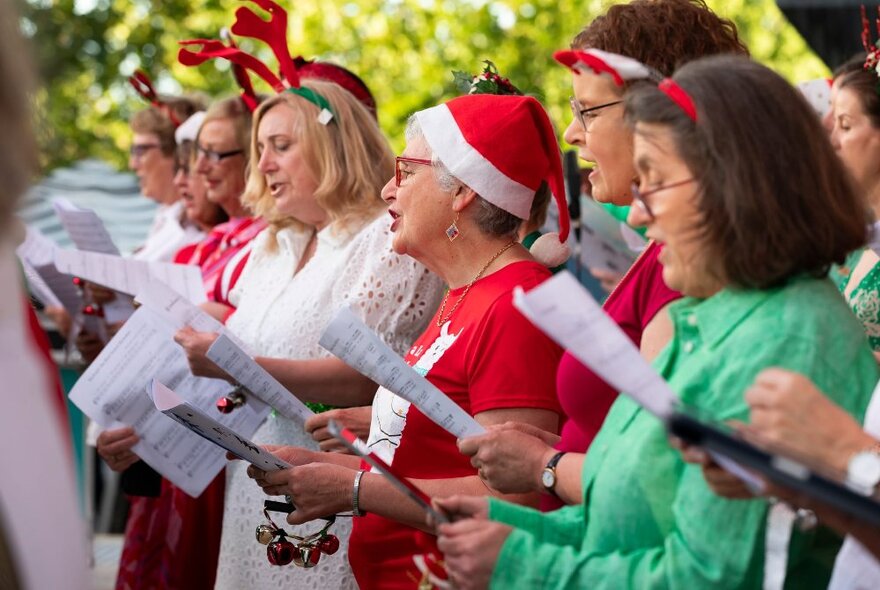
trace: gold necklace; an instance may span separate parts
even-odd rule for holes
[[[458,307],[466,297],[471,287],[476,281],[480,279],[483,274],[491,264],[509,249],[518,242],[514,240],[507,244],[490,258],[477,274],[467,285],[463,293],[459,297],[444,320],[443,315],[448,299],[450,291],[446,293],[437,316],[436,326],[441,327],[445,322],[449,321],[452,316]]]

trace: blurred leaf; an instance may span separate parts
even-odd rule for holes
[[[409,114],[459,94],[452,71],[479,73],[483,60],[492,60],[513,84],[544,102],[560,130],[568,120],[569,74],[552,60],[552,51],[566,47],[577,32],[611,3],[601,0],[302,0],[291,6],[289,38],[292,55],[336,61],[363,76],[379,103],[380,123],[397,151],[403,148],[402,132]],[[97,157],[124,168],[129,138],[127,119],[144,105],[124,81],[137,67],[147,70],[161,92],[200,91],[216,97],[238,94],[227,63],[209,63],[189,69],[176,62],[179,39],[218,38],[221,27],[229,27],[239,2],[228,0],[185,1],[177,0],[25,0],[22,6],[22,30],[32,37],[44,89],[35,97],[44,170],[87,157]],[[782,15],[773,0],[708,0],[713,10],[736,21],[754,56],[795,82],[829,74]],[[271,55],[260,43],[240,39],[241,48],[259,55],[275,68]],[[258,91],[270,92],[268,88],[258,85]]]

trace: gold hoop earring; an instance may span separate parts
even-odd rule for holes
[[[456,223],[459,219],[460,213],[456,213],[455,219],[452,222],[447,228],[445,232],[448,239],[452,242],[459,237],[460,233],[461,233]]]

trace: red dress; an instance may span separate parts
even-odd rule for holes
[[[125,538],[116,585],[117,590],[165,589],[170,590],[211,590],[214,586],[222,527],[225,472],[221,472],[198,498],[192,498],[163,478],[159,496],[129,496],[130,508],[126,525]],[[252,241],[267,225],[262,219],[238,218],[217,226],[199,243],[183,247],[174,257],[174,262],[200,265],[208,299],[229,305],[227,298],[239,277],[249,256]]]
[[[562,451],[585,453],[602,424],[608,411],[618,395],[617,391],[566,351],[560,362],[556,378],[556,385],[560,403],[567,418],[561,432],[561,439],[556,448]],[[662,265],[656,260],[662,248],[652,241],[604,304],[603,309],[631,339],[635,345],[639,347],[644,329],[660,309],[681,297],[681,294],[668,288],[662,280]],[[542,499],[542,509],[548,510],[560,507],[561,503],[557,499],[548,497]]]
[[[474,283],[466,297],[443,326],[438,328],[436,315],[404,359],[471,415],[496,409],[517,408],[546,409],[559,413],[554,384],[557,365],[562,351],[513,307],[511,290],[518,285],[528,289],[542,283],[551,273],[535,261],[515,262]],[[381,387],[373,401],[373,419],[368,444],[395,467],[402,476],[418,479],[440,479],[473,476],[476,472],[469,459],[458,451],[455,438],[430,420],[416,408]],[[413,559],[428,553],[439,555],[434,537],[392,520],[373,514],[355,518],[349,548],[349,560],[360,589],[413,589],[422,574]],[[449,313],[465,289],[450,290],[444,316]]]

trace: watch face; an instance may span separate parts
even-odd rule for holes
[[[880,482],[880,456],[870,452],[862,452],[855,455],[850,461],[848,469],[847,477],[851,482],[869,489],[875,488]]]
[[[552,469],[545,468],[542,474],[542,483],[545,488],[549,490],[554,488],[556,481],[555,473]]]

